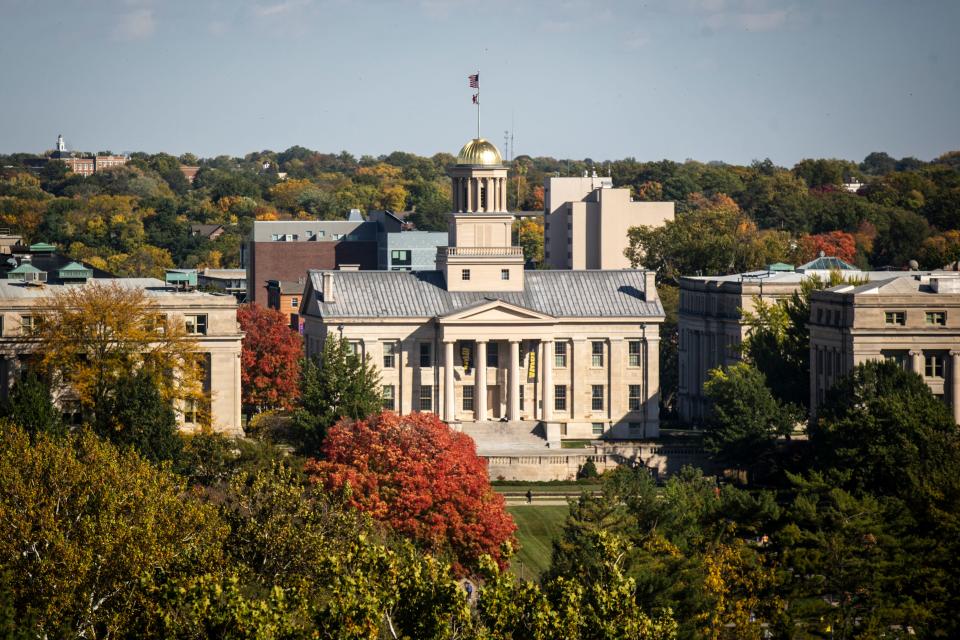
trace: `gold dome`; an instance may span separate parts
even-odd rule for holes
[[[503,161],[500,153],[494,144],[482,138],[475,138],[465,144],[458,154],[457,161],[457,165],[486,166],[501,166]]]

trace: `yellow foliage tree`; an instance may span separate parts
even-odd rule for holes
[[[701,631],[703,637],[712,640],[760,640],[763,633],[762,621],[770,619],[783,609],[783,601],[771,593],[776,580],[774,571],[762,565],[758,555],[739,538],[728,544],[721,543],[708,550],[702,561],[706,572],[703,586],[711,605],[707,610],[698,615],[698,621],[703,624]]]
[[[544,253],[544,230],[542,221],[531,218],[524,218],[514,222],[513,229],[516,234],[517,240],[517,244],[523,249],[525,260],[539,265],[543,261]]]
[[[204,408],[201,358],[187,334],[182,318],[164,315],[143,289],[126,286],[114,281],[92,281],[84,286],[64,287],[46,299],[35,326],[34,353],[40,370],[47,375],[61,400],[75,400],[85,420],[110,425],[109,409],[116,394],[123,394],[123,384],[137,371],[147,371],[156,384],[161,396],[171,402],[190,402]]]

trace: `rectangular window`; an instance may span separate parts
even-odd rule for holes
[[[186,332],[190,335],[207,335],[207,314],[196,314],[194,315],[186,315],[185,320]]]
[[[40,317],[29,315],[22,315],[20,319],[21,335],[26,336],[31,336],[36,335],[39,331],[42,320]]]
[[[299,300],[296,296],[291,299],[291,307],[293,308],[297,308],[298,306]]]
[[[901,351],[896,352],[886,352],[883,354],[886,361],[896,363],[901,369],[908,370],[908,363],[907,352]]]
[[[886,311],[885,314],[885,324],[890,325],[905,326],[905,312],[901,311]]]
[[[419,367],[431,367],[432,365],[431,343],[420,343],[419,348]]]
[[[556,368],[565,368],[567,365],[567,342],[554,342],[554,357],[555,361],[554,364]]]
[[[410,250],[391,250],[391,261],[393,266],[410,266],[412,263]]]
[[[642,356],[641,341],[637,340],[632,340],[628,342],[628,366],[633,367],[640,367],[642,364]]]
[[[462,269],[461,274],[463,282],[464,281],[469,281],[471,278],[470,269]]]
[[[491,368],[495,368],[499,366],[499,352],[498,345],[494,344],[488,344],[486,354],[486,366]]]
[[[433,403],[433,387],[430,385],[421,385],[419,396],[419,410],[422,412],[432,411]]]
[[[501,272],[501,280],[505,281],[510,279],[510,273],[508,269],[502,269]]]
[[[945,359],[939,355],[925,355],[925,376],[933,378],[944,378],[945,363]]]
[[[196,400],[191,398],[184,400],[183,418],[184,424],[196,424],[198,417],[198,404]]]
[[[591,351],[592,359],[591,363],[593,367],[604,367],[604,343],[601,341],[593,341],[591,344]]]
[[[604,408],[604,385],[591,385],[591,409],[594,411],[602,411]]]
[[[946,326],[946,311],[929,311],[925,313],[926,324],[934,326]]]
[[[346,347],[347,353],[353,355],[357,357],[361,357],[362,352],[361,343],[358,341],[348,341]]]
[[[466,385],[462,387],[463,391],[463,400],[462,407],[464,411],[474,411],[474,394],[475,388],[472,386],[468,386]]]
[[[633,411],[641,410],[643,401],[641,385],[628,385],[628,410]]]
[[[382,406],[384,410],[395,411],[395,385],[383,385],[382,392]]]
[[[555,385],[554,392],[554,409],[558,411],[566,411],[567,405],[567,389],[566,385]]]
[[[383,368],[388,369],[396,367],[396,355],[399,350],[399,346],[397,342],[385,342],[383,345]]]
[[[599,436],[603,435],[604,431],[605,424],[602,422],[593,422],[592,425],[592,435]]]

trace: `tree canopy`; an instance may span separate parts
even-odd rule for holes
[[[303,350],[303,339],[297,332],[291,329],[286,316],[279,311],[263,307],[253,302],[239,306],[237,317],[241,330],[244,334],[241,357],[241,378],[243,394],[243,405],[256,412],[274,408],[293,409],[299,393],[298,381]]]
[[[388,411],[362,420],[343,420],[330,430],[323,445],[321,460],[307,464],[308,471],[315,480],[334,493],[346,492],[349,504],[389,524],[396,531],[439,553],[449,552],[456,566],[464,570],[476,570],[482,557],[487,556],[506,566],[516,527],[504,507],[504,498],[490,487],[485,461],[477,456],[474,442],[468,436],[453,431],[433,414],[417,413],[401,416]]]

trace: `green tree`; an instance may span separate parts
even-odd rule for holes
[[[797,495],[786,509],[783,527],[772,536],[773,552],[779,555],[784,582],[783,593],[789,605],[780,624],[783,629],[807,629],[839,639],[871,637],[909,637],[888,634],[894,625],[903,629],[909,626],[919,627],[920,633],[932,620],[931,599],[920,594],[927,592],[931,595],[937,591],[923,567],[924,546],[934,541],[918,541],[910,529],[914,524],[902,502],[865,495],[857,498],[815,473],[806,478],[793,478]]]
[[[379,375],[369,358],[362,359],[355,353],[346,339],[328,336],[322,351],[319,366],[308,358],[304,360],[300,376],[300,393],[299,406],[293,414],[294,427],[298,431],[304,453],[316,455],[328,429],[341,418],[362,419],[380,411],[382,403]]]
[[[798,411],[783,405],[773,396],[766,384],[766,376],[754,367],[742,362],[724,368],[711,370],[709,378],[704,386],[704,390],[712,405],[704,440],[705,449],[718,460],[742,470],[770,472],[775,443],[778,437],[787,436],[791,433],[796,422]]]
[[[120,446],[133,447],[142,457],[154,462],[177,459],[184,444],[178,432],[176,415],[170,402],[162,397],[154,377],[141,370],[134,373],[124,384],[123,392],[113,396],[110,412],[114,421],[109,425],[98,423],[99,434]]]
[[[743,346],[744,355],[765,377],[774,396],[782,402],[804,407],[809,407],[809,340],[810,296],[812,292],[844,283],[857,284],[863,282],[855,278],[845,279],[840,272],[831,272],[828,281],[815,276],[803,280],[799,289],[788,298],[771,302],[758,298],[753,299],[753,312],[743,312],[744,323],[748,328],[747,338]]]
[[[156,580],[215,570],[222,560],[221,542],[227,533],[213,508],[188,495],[182,479],[141,459],[135,452],[119,450],[88,432],[61,439],[38,433],[33,442],[25,430],[7,425],[0,427],[0,537],[0,565],[10,571],[12,601],[20,619],[35,618],[37,637],[75,637],[98,638],[120,635],[143,617],[156,614],[153,602],[147,595],[149,585]]]
[[[919,375],[904,370],[894,362],[867,362],[856,367],[851,375],[841,380],[829,393],[809,431],[818,468],[837,474],[848,488],[882,495],[899,496],[914,503],[946,497],[958,486],[960,466],[960,434],[946,405],[936,398]]]
[[[641,265],[657,272],[659,281],[676,282],[681,276],[723,274],[762,267],[770,263],[784,260],[789,249],[788,234],[772,231],[759,231],[754,223],[742,212],[733,200],[721,193],[708,198],[698,194],[693,194],[687,201],[687,210],[661,227],[632,227],[628,232],[629,245],[624,252],[634,269]]]
[[[62,435],[67,432],[60,410],[52,403],[51,389],[32,371],[28,371],[23,377],[14,384],[7,399],[2,404],[3,415],[19,426],[31,433],[47,433],[57,435]]]

